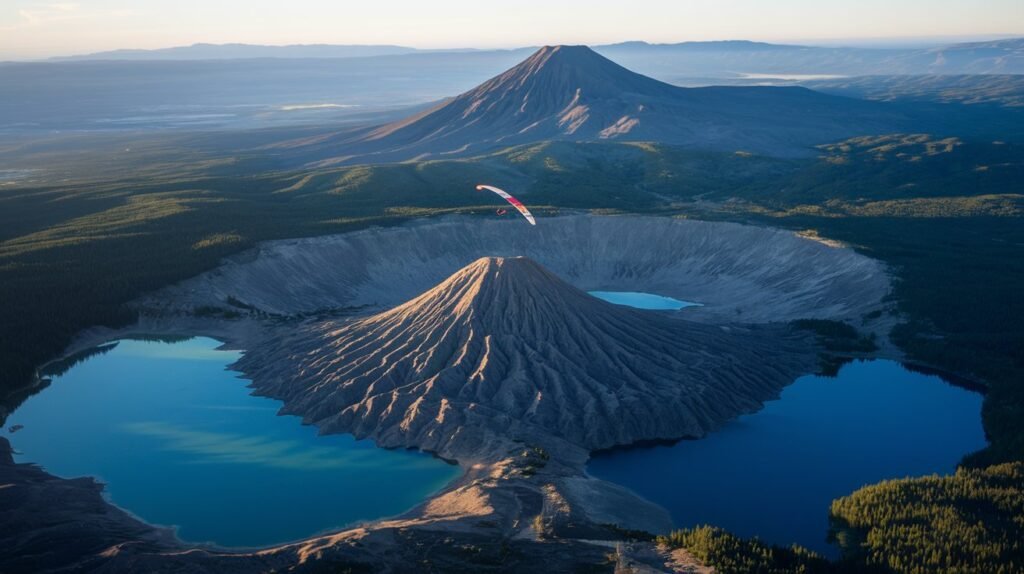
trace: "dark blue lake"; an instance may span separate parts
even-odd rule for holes
[[[948,384],[938,377],[912,372],[892,360],[855,361],[842,367],[835,378],[804,376],[782,391],[781,399],[767,403],[760,412],[742,417],[702,439],[682,441],[671,446],[637,448],[596,455],[588,465],[590,475],[621,484],[668,509],[679,528],[711,523],[745,537],[757,536],[769,542],[785,545],[796,543],[832,557],[836,552],[826,541],[830,501],[865,485],[889,478],[953,472],[961,457],[986,445],[980,418],[982,395]]]
[[[459,475],[458,468],[421,452],[384,450],[346,435],[317,436],[316,428],[301,425],[298,417],[276,416],[280,402],[250,395],[247,382],[225,368],[240,356],[237,352],[217,350],[219,342],[203,337],[172,343],[122,340],[111,351],[90,357],[54,379],[51,386],[26,401],[8,420],[7,426],[24,425],[10,437],[19,462],[34,462],[61,477],[95,476],[106,483],[110,501],[151,523],[177,526],[180,537],[192,542],[213,542],[225,546],[255,546],[290,541],[355,522],[402,513]]]

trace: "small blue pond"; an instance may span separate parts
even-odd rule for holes
[[[624,485],[669,510],[678,528],[706,524],[720,526],[745,537],[755,536],[782,545],[796,543],[833,557],[836,551],[826,542],[830,501],[868,484],[889,478],[953,472],[961,457],[986,445],[980,418],[982,395],[948,384],[936,376],[913,372],[890,360],[856,361],[843,366],[836,377],[803,376],[782,392],[781,399],[767,403],[762,411],[740,418],[702,439],[681,441],[672,446],[634,448],[596,455],[587,467],[591,475]]]
[[[650,310],[678,310],[686,307],[699,306],[701,304],[678,300],[670,297],[640,292],[590,291],[590,295],[614,304]]]
[[[10,437],[19,462],[33,462],[62,477],[95,476],[106,483],[110,501],[151,523],[177,526],[180,537],[192,542],[212,542],[225,546],[257,546],[294,540],[357,521],[403,513],[459,475],[458,468],[420,452],[384,450],[346,435],[318,436],[315,428],[301,425],[299,418],[276,416],[280,402],[249,395],[247,382],[225,367],[238,359],[240,353],[218,350],[219,343],[205,337],[170,343],[123,340],[105,354],[95,354],[54,379],[51,386],[26,401],[7,421],[8,427],[24,426]]]

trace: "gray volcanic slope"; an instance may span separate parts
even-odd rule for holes
[[[879,308],[890,287],[883,265],[850,249],[833,247],[783,231],[736,224],[638,216],[566,216],[541,219],[535,228],[510,218],[452,217],[332,236],[267,242],[257,249],[227,260],[217,269],[150,296],[144,305],[173,312],[205,305],[224,306],[229,296],[271,313],[288,315],[351,307],[390,308],[423,293],[475,259],[488,256],[528,256],[581,290],[644,291],[700,303],[705,307],[686,309],[686,318],[707,322],[759,323],[808,318],[860,320],[863,315]]]
[[[636,310],[603,302],[569,285],[529,258],[480,258],[425,293],[394,309],[364,318],[319,321],[272,338],[250,350],[237,366],[252,377],[256,391],[285,401],[284,412],[299,414],[325,432],[348,432],[387,447],[417,447],[458,458],[487,450],[494,441],[551,435],[590,450],[647,440],[702,436],[726,420],[756,409],[814,361],[802,338],[788,338],[776,330],[719,327],[674,319],[661,313]]]
[[[308,160],[319,159],[321,164],[380,162],[471,154],[500,146],[552,140],[593,141],[597,140],[652,141],[727,151],[745,150],[777,155],[808,154],[811,146],[862,134],[899,131],[908,119],[888,105],[832,96],[797,87],[727,87],[681,88],[632,72],[584,46],[545,46],[518,65],[471,90],[422,113],[394,123],[308,142],[282,144]]]

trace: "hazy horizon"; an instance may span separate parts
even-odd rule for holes
[[[896,6],[881,0],[859,2],[839,1],[781,0],[770,5],[752,0],[739,0],[728,5],[702,0],[664,5],[653,0],[634,1],[625,15],[621,5],[568,2],[556,5],[535,0],[525,0],[514,6],[487,6],[485,10],[467,0],[442,0],[429,5],[401,0],[342,6],[322,0],[297,0],[284,6],[269,0],[216,2],[155,0],[143,6],[124,0],[45,1],[15,0],[0,8],[0,60],[25,60],[77,55],[120,49],[160,49],[201,43],[279,45],[313,44],[398,45],[422,49],[498,49],[553,44],[606,44],[627,41],[670,43],[689,41],[740,40],[830,46],[887,47],[914,47],[1024,36],[1024,6],[1012,0],[986,0],[975,2],[909,0]]]
[[[654,45],[661,44],[678,44],[692,42],[732,42],[747,41],[761,43],[829,48],[894,49],[921,49],[963,43],[986,42],[1024,38],[1024,33],[1016,34],[997,34],[954,36],[934,36],[879,38],[823,38],[805,39],[801,38],[768,40],[745,38],[715,38],[695,40],[684,38],[676,40],[653,41],[642,38],[623,39],[611,42],[549,42],[545,43],[482,47],[457,45],[441,47],[421,46],[398,42],[362,43],[322,42],[282,43],[278,44],[266,43],[201,41],[192,43],[150,47],[125,46],[100,50],[63,53],[23,58],[14,57],[6,58],[0,53],[0,61],[24,62],[77,57],[120,51],[155,51],[186,48],[196,46],[244,46],[281,48],[303,46],[388,46],[438,52],[515,50],[527,48],[537,48],[544,45],[584,45],[591,46],[638,42],[643,42]]]

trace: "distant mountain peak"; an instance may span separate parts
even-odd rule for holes
[[[529,88],[527,93],[500,92],[502,96],[522,97],[523,103],[529,106],[531,97],[536,102],[541,94],[548,100],[562,98],[567,105],[578,96],[593,98],[617,97],[624,93],[649,93],[660,96],[679,89],[631,71],[617,64],[586,46],[544,46],[518,65],[457,98],[473,98],[489,94],[498,86],[520,89]]]
[[[471,134],[479,141],[492,140],[514,142],[571,138],[588,139],[607,139],[627,133],[640,122],[636,115],[644,111],[646,103],[679,96],[682,89],[630,71],[585,46],[554,45],[540,48],[524,61],[503,73],[425,113],[394,124],[387,125],[371,134],[368,140],[391,140],[426,143],[465,138]]]
[[[480,88],[511,78],[523,80],[532,76],[553,75],[567,85],[574,82],[579,89],[585,87],[598,92],[622,92],[634,88],[662,90],[676,88],[664,83],[631,71],[623,67],[586,46],[578,45],[555,45],[541,47],[528,58],[513,68],[481,85]],[[547,88],[560,88],[566,86],[543,86]]]
[[[685,88],[671,85],[627,69],[586,46],[552,45],[539,48],[522,62],[474,88],[421,113],[399,121],[347,135],[332,151],[336,155],[317,164],[391,161],[465,155],[498,147],[552,140],[589,141],[651,141],[730,151],[743,150],[787,155],[811,153],[814,145],[880,130],[893,131],[895,125],[880,104],[866,103],[815,93],[802,88],[737,87]]]

